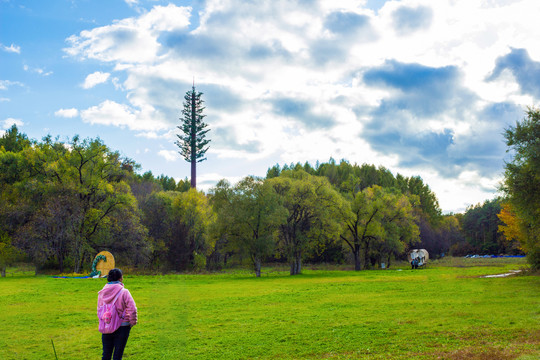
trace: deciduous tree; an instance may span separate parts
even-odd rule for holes
[[[144,235],[138,224],[136,202],[125,180],[131,168],[129,160],[121,159],[119,153],[110,151],[101,140],[81,140],[76,136],[68,145],[54,140],[47,136],[42,142],[26,148],[19,153],[24,159],[17,164],[22,175],[12,184],[20,192],[18,198],[12,198],[15,208],[27,209],[21,226],[15,231],[14,242],[33,256],[35,263],[54,255],[63,269],[64,258],[70,257],[74,272],[81,272],[84,261],[91,259],[96,251],[116,244],[118,249],[127,249],[132,244],[142,244]],[[132,230],[127,237],[127,228]],[[115,217],[119,213],[123,213],[122,217]],[[124,233],[121,237],[116,230]]]
[[[211,254],[214,239],[208,235],[210,226],[215,220],[215,215],[205,194],[193,188],[186,192],[180,193],[174,199],[172,203],[174,214],[184,229],[186,236],[187,254],[189,258],[189,268],[196,270],[202,270],[206,265],[206,257]]]
[[[212,191],[215,195],[214,207],[218,213],[221,226],[229,236],[230,241],[237,251],[248,256],[252,263],[257,277],[260,277],[262,263],[274,250],[278,227],[285,222],[286,210],[282,205],[282,200],[268,182],[264,182],[260,179],[249,176],[240,181],[232,188],[225,182],[221,182]]]
[[[522,121],[518,121],[515,126],[509,127],[505,132],[506,143],[509,149],[513,151],[514,156],[512,161],[506,164],[504,181],[502,189],[507,194],[507,200],[510,204],[519,222],[522,235],[521,244],[533,269],[540,269],[540,108],[529,108],[526,112],[526,116]]]
[[[281,172],[281,176],[267,180],[278,194],[282,197],[284,205],[288,212],[286,220],[279,228],[279,233],[281,244],[291,264],[290,275],[301,274],[303,254],[308,246],[314,246],[322,239],[332,239],[337,237],[340,231],[340,223],[337,216],[339,208],[343,206],[342,200],[338,193],[334,190],[326,178],[313,176],[302,170],[289,170]]]
[[[409,243],[417,241],[418,237],[418,228],[414,222],[414,217],[411,204],[405,195],[375,185],[358,192],[352,191],[344,195],[347,199],[348,206],[339,214],[345,225],[343,232],[340,236],[353,254],[355,265],[355,270],[368,269],[371,263],[370,256],[380,261],[384,255],[387,259],[392,255],[402,253]],[[363,253],[363,267],[361,262]]]

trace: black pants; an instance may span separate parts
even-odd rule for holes
[[[102,338],[103,350],[102,360],[110,360],[114,349],[114,355],[113,360],[121,360],[123,355],[124,349],[126,345],[130,332],[131,328],[130,326],[120,326],[116,331],[110,334],[102,334]]]

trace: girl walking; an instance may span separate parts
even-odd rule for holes
[[[122,271],[116,268],[110,270],[107,278],[108,282],[98,294],[98,317],[100,320],[100,328],[103,321],[111,321],[111,313],[105,315],[102,313],[100,318],[100,309],[107,305],[114,304],[111,311],[116,311],[120,319],[118,328],[113,333],[102,333],[103,352],[102,357],[103,360],[110,360],[114,352],[113,360],[121,360],[130,333],[131,327],[137,324],[137,310],[135,302],[129,291],[124,288]]]

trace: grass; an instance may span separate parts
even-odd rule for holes
[[[504,278],[480,278],[481,275],[502,273],[525,266],[523,261],[514,259],[449,259],[424,269],[412,271],[407,268],[356,272],[351,271],[306,269],[302,275],[292,277],[283,271],[268,268],[261,279],[243,271],[198,275],[136,276],[125,275],[125,283],[137,302],[140,322],[132,331],[125,354],[126,359],[435,359],[537,359],[540,355],[540,278],[536,276],[515,276]],[[0,352],[0,359],[55,359],[51,344],[53,338],[59,360],[100,358],[101,346],[100,335],[97,331],[96,296],[104,284],[103,280],[81,279],[56,279],[44,276],[35,277],[23,272],[0,279]]]

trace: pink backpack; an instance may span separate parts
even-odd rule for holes
[[[114,332],[121,326],[122,320],[117,311],[115,304],[117,300],[123,291],[123,289],[118,292],[112,303],[105,303],[98,308],[99,327],[99,331],[104,334],[109,334]]]

